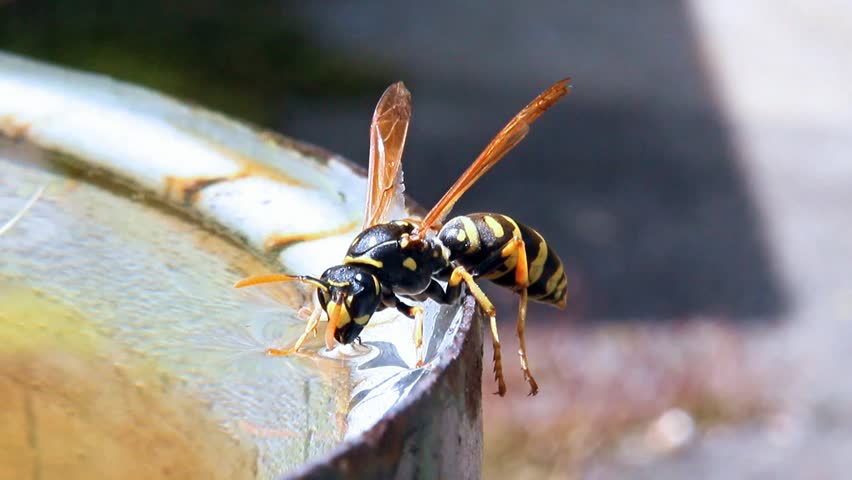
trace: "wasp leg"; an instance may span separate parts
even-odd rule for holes
[[[389,295],[383,299],[385,305],[394,307],[400,312],[410,318],[415,320],[415,328],[413,338],[417,353],[417,360],[416,367],[420,367],[424,365],[422,348],[423,340],[423,324],[424,310],[420,305],[410,306],[401,301],[396,295]]]
[[[527,289],[529,285],[529,275],[525,243],[517,232],[510,241],[499,251],[486,258],[477,268],[477,273],[481,275],[487,275],[507,261],[511,256],[516,255],[514,272],[515,278],[515,289],[520,295],[519,307],[517,321],[517,333],[519,340],[519,348],[518,352],[524,377],[530,387],[530,395],[536,395],[538,391],[538,386],[530,370],[526,352],[525,333],[525,326],[528,298]]]
[[[525,243],[517,232],[517,236],[513,236],[503,247],[498,250],[493,252],[480,262],[476,266],[471,273],[477,277],[484,277],[489,279],[493,279],[501,276],[510,270],[512,264],[508,262],[512,260],[512,256],[516,255],[514,267],[520,267],[522,263],[525,268],[527,263],[521,261],[521,255],[526,259],[525,248]],[[518,277],[518,269],[516,268],[515,273],[517,286],[520,287],[522,279]],[[529,280],[524,280],[523,286]]]
[[[459,286],[460,282],[464,281],[473,296],[474,296],[481,307],[489,317],[493,346],[493,358],[495,378],[498,384],[498,390],[497,395],[504,396],[506,392],[506,388],[502,370],[501,349],[496,322],[496,310],[491,302],[477,284],[469,271],[462,266],[458,266],[453,270],[448,283],[448,288]]]
[[[455,285],[447,285],[446,291],[437,281],[433,279],[425,290],[419,294],[405,295],[405,297],[415,301],[422,302],[428,299],[431,299],[438,303],[449,305],[456,303],[462,291],[462,287],[460,282]],[[421,307],[420,310],[420,317],[416,318],[417,322],[415,337],[415,341],[418,346],[418,367],[423,366],[423,353],[421,348],[423,335],[423,312]]]
[[[519,306],[517,322],[517,332],[519,340],[519,353],[521,366],[524,376],[530,387],[530,391],[529,395],[533,396],[538,393],[538,386],[529,368],[526,351],[525,334],[525,325],[527,308],[529,279],[528,272],[528,267],[525,244],[522,239],[513,238],[513,243],[516,245],[518,257],[515,272],[515,282],[520,294]]]
[[[282,349],[270,348],[266,350],[266,355],[279,356],[283,356],[292,354],[298,352],[306,340],[308,335],[312,333],[316,334],[320,318],[323,311],[317,300],[315,303],[308,319],[306,327],[304,331],[292,348],[286,349]],[[300,308],[300,313],[303,311]]]
[[[297,312],[297,317],[301,320],[306,321],[309,319],[313,312],[313,307],[302,306]]]
[[[416,367],[422,367],[424,363],[424,356],[422,347],[423,343],[423,323],[424,311],[421,306],[412,306],[409,310],[409,316],[413,315],[415,322],[414,340],[417,354],[417,358]]]
[[[414,338],[417,351],[417,367],[422,367],[424,363],[424,355],[422,346],[423,344],[423,333],[424,327],[423,322],[424,312],[423,307],[418,306],[417,306],[411,308],[415,309],[415,333]]]

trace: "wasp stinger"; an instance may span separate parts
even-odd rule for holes
[[[430,299],[446,304],[456,302],[465,286],[489,318],[493,344],[494,371],[500,396],[506,393],[494,306],[476,283],[477,279],[488,279],[520,294],[517,328],[521,366],[533,396],[539,391],[529,368],[524,335],[527,303],[530,299],[564,308],[567,294],[567,280],[561,260],[537,232],[505,215],[490,213],[463,215],[444,221],[456,202],[480,177],[500,160],[527,135],[530,124],[570,91],[569,79],[565,79],[546,89],[509,122],[423,219],[391,220],[387,218],[393,207],[402,201],[402,181],[401,158],[411,114],[411,95],[401,82],[391,85],[383,94],[373,116],[370,133],[370,155],[365,218],[362,231],[351,244],[341,264],[327,269],[319,278],[273,274],[247,278],[237,283],[237,287],[277,281],[299,281],[315,287],[314,303],[305,331],[292,348],[285,350],[269,349],[269,354],[288,354],[299,350],[310,332],[315,331],[323,312],[329,318],[325,338],[327,348],[332,349],[336,341],[346,345],[355,341],[374,313],[387,308],[394,308],[416,321],[415,340],[418,352],[418,364],[422,364],[423,308],[418,305],[409,305],[402,299],[416,302]]]

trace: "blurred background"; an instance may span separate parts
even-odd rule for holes
[[[514,296],[490,287],[501,314],[509,395],[498,399],[491,376],[485,372],[485,478],[839,478],[852,466],[852,383],[838,369],[852,358],[852,220],[852,65],[847,56],[852,34],[852,6],[843,0],[796,1],[658,0],[632,5],[618,1],[460,2],[296,2],[152,1],[147,2],[0,0],[0,49],[148,86],[324,147],[365,166],[371,113],[385,85],[402,79],[413,93],[414,113],[405,156],[406,192],[428,209],[510,117],[545,87],[566,76],[573,77],[574,92],[539,120],[525,141],[461,200],[455,212],[493,211],[508,214],[540,231],[566,263],[571,301],[565,313],[542,305],[529,309],[530,365],[543,391],[530,399],[514,355]]]

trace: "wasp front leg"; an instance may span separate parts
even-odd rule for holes
[[[386,306],[396,308],[399,312],[415,321],[414,340],[417,354],[417,360],[416,365],[418,368],[424,365],[424,359],[422,350],[423,338],[423,324],[424,310],[420,305],[410,306],[401,301],[396,295],[391,294],[383,297],[383,302]]]
[[[267,355],[276,356],[283,356],[292,354],[298,352],[311,332],[316,333],[323,310],[315,294],[314,295],[314,304],[312,308],[304,331],[292,348],[286,349],[269,348],[265,351]],[[300,315],[304,309],[300,309]]]

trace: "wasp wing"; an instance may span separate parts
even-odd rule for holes
[[[544,91],[522,110],[497,134],[479,156],[452,186],[424,218],[417,231],[423,233],[434,225],[443,221],[460,197],[485,173],[502,159],[505,155],[522,141],[529,131],[529,125],[560,99],[569,93],[571,87],[567,84],[571,78],[566,78],[553,85]]]
[[[394,206],[404,207],[404,198],[403,173],[401,167],[401,160],[411,114],[411,95],[402,82],[397,82],[386,89],[376,107],[371,124],[368,183],[365,218],[363,229],[387,220],[387,215],[392,211]]]

